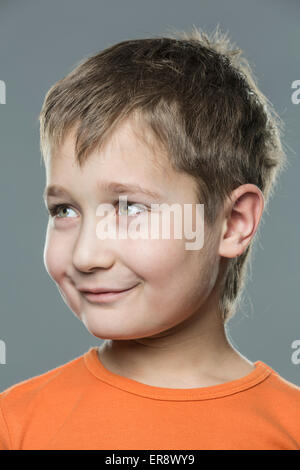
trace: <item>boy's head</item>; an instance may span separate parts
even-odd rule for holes
[[[196,29],[190,33],[178,33],[173,36],[123,41],[83,61],[70,73],[51,88],[47,94],[40,114],[41,148],[47,171],[47,185],[57,184],[66,187],[74,197],[66,196],[57,202],[72,208],[71,220],[49,220],[45,250],[46,266],[67,302],[93,332],[97,330],[94,315],[87,312],[96,305],[83,306],[77,287],[106,287],[124,289],[137,284],[136,288],[119,302],[130,302],[133,295],[140,321],[147,322],[153,333],[176,324],[184,308],[188,317],[194,309],[216,302],[221,320],[225,322],[234,315],[243,289],[254,236],[264,207],[270,198],[276,178],[287,162],[280,141],[279,121],[272,108],[253,80],[250,69],[240,50],[232,50],[227,38],[217,30],[210,38]],[[153,203],[200,203],[204,205],[205,235],[203,248],[198,252],[184,250],[184,240],[120,240],[100,241],[95,237],[96,217],[95,213],[98,203],[117,201],[103,186],[104,182],[115,181],[142,186],[161,193],[161,201],[128,195],[128,201],[149,206]],[[149,313],[165,309],[173,314],[172,320],[168,315],[157,322]],[[129,327],[128,335],[144,334],[137,325],[135,332]],[[111,304],[100,306],[109,310]],[[108,329],[103,336],[110,337]],[[122,305],[116,302],[116,310]]]

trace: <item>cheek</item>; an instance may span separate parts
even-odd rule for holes
[[[143,291],[143,305],[146,312],[160,312],[159,318],[154,318],[153,322],[158,322],[160,326],[169,327],[186,318],[202,305],[212,288],[213,263],[208,254],[203,248],[197,251],[185,250],[185,240],[140,240],[128,245],[127,258],[128,266],[138,277],[144,281]],[[147,316],[143,316],[143,322],[150,321]],[[143,311],[143,307],[138,310]],[[150,317],[152,322],[152,315]]]
[[[145,282],[145,292],[152,296],[154,291],[162,305],[173,305],[175,309],[185,305],[196,303],[202,299],[210,293],[214,286],[218,272],[217,267],[217,261],[214,251],[217,247],[209,240],[205,242],[200,250],[186,250],[186,240],[175,239],[167,240],[143,240],[127,241],[126,252],[126,260],[129,268],[136,273],[137,276]]]
[[[194,263],[199,268],[199,263],[190,255],[190,251],[185,250],[184,240],[149,240],[141,240],[127,241],[126,252],[126,258],[131,268],[139,276],[146,281],[161,285],[166,282],[170,284],[174,280],[180,278],[182,270],[186,269],[187,272],[191,270]],[[194,272],[190,274],[193,276]]]
[[[46,237],[43,256],[44,264],[47,271],[50,276],[54,281],[58,282],[64,273],[67,266],[68,260],[68,251],[65,245],[59,238],[55,236],[53,232],[48,231]]]

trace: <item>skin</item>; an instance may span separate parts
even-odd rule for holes
[[[139,135],[132,121],[127,120],[122,123],[99,151],[92,152],[82,168],[76,164],[74,150],[75,139],[71,131],[62,144],[45,162],[47,185],[57,184],[67,189],[71,196],[49,198],[48,203],[67,204],[67,212],[60,209],[59,216],[49,217],[44,252],[44,263],[48,273],[56,284],[66,304],[92,335],[104,340],[98,351],[102,364],[113,373],[153,386],[172,388],[190,388],[216,385],[238,379],[250,373],[256,367],[234,348],[227,337],[218,306],[222,276],[228,259],[242,254],[255,234],[264,208],[264,198],[259,188],[251,184],[241,185],[231,195],[212,230],[205,226],[204,246],[198,251],[185,250],[186,239],[136,239],[98,240],[95,227],[100,220],[95,211],[100,203],[115,203],[119,198],[103,190],[101,184],[104,180],[137,183],[144,187],[163,192],[163,202],[184,204],[197,202],[195,181],[189,174],[174,171],[165,155],[154,151]],[[114,302],[103,304],[90,303],[77,288],[83,286],[88,287],[115,286],[123,289],[136,285],[132,291]],[[146,205],[156,202],[139,195],[128,195],[128,201]],[[150,217],[150,210],[137,217]],[[135,214],[136,206],[132,206],[130,214]],[[117,216],[121,224],[122,216]]]

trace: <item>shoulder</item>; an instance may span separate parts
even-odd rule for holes
[[[21,381],[11,386],[0,392],[0,407],[9,409],[21,407],[24,410],[29,403],[39,398],[42,394],[44,397],[47,392],[54,394],[56,390],[62,389],[66,386],[71,387],[77,383],[78,383],[78,377],[81,369],[84,374],[83,354],[82,355],[43,373],[37,375]]]
[[[271,422],[275,422],[280,423],[282,429],[290,430],[292,435],[296,436],[300,444],[300,387],[297,385],[286,379],[277,372],[266,365],[272,372],[261,385],[263,386],[260,388],[259,413]]]
[[[300,386],[286,379],[273,369],[269,378],[268,385],[269,389],[277,398],[282,400],[286,400],[291,403],[296,403],[299,408],[300,402]]]
[[[268,385],[269,385],[270,390],[280,398],[284,399],[295,400],[299,405],[300,395],[300,386],[288,380],[281,375],[279,373],[272,369],[272,372],[270,376]]]
[[[47,433],[54,434],[61,416],[73,406],[82,392],[82,388],[90,383],[90,375],[84,364],[84,354],[43,373],[17,383],[9,387],[0,393],[0,450],[15,449],[20,449],[25,435],[37,428],[38,435],[44,432],[45,425],[47,428]]]

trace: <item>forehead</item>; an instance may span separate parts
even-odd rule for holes
[[[81,177],[90,183],[96,178],[101,185],[101,178],[106,182],[111,180],[126,184],[138,183],[142,186],[151,184],[152,189],[164,190],[166,194],[174,191],[180,194],[180,189],[184,190],[188,189],[196,191],[196,184],[193,178],[186,173],[176,171],[172,166],[166,151],[157,141],[150,131],[135,121],[127,119],[121,123],[107,139],[102,144],[100,150],[93,150],[80,168],[75,157],[75,129],[71,130],[66,136],[62,144],[50,157],[46,164],[48,185],[53,184],[63,185],[72,183],[72,179]]]
[[[140,125],[134,119],[126,119],[114,129],[113,133],[107,136],[101,145],[100,150],[96,149],[89,153],[86,160],[82,163],[81,168],[83,169],[91,163],[96,161],[104,165],[113,167],[117,162],[120,166],[123,163],[137,168],[142,165],[144,169],[162,172],[167,179],[172,171],[171,165],[165,149],[156,141],[151,132]],[[48,168],[60,165],[68,165],[77,166],[75,155],[75,147],[76,129],[72,128],[65,136],[63,141],[60,147],[51,152],[48,161]]]

